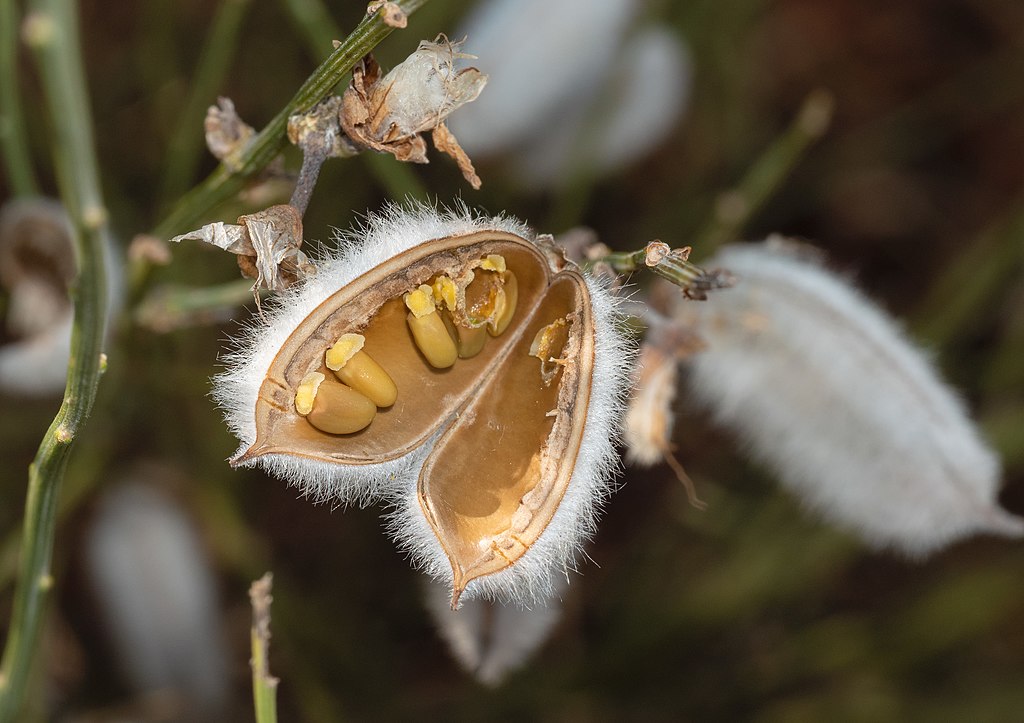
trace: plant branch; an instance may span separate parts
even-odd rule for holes
[[[0,0],[0,149],[11,190],[15,196],[38,195],[38,185],[33,169],[29,152],[28,138],[20,100],[17,61],[19,41],[18,37],[19,17],[14,0]]]
[[[180,115],[166,154],[167,163],[159,196],[162,205],[186,190],[189,179],[193,177],[203,148],[201,129],[206,108],[214,102],[217,89],[222,83],[236,51],[241,28],[250,4],[250,0],[222,0],[204,43],[190,87],[188,98]]]
[[[61,195],[71,222],[79,272],[72,290],[75,312],[67,385],[62,405],[43,439],[30,469],[19,573],[11,622],[0,671],[0,721],[14,720],[25,700],[29,674],[39,642],[45,604],[53,584],[50,566],[54,542],[57,502],[70,451],[91,411],[105,360],[102,350],[105,329],[106,281],[102,257],[109,233],[92,142],[93,132],[77,31],[78,21],[76,7],[72,0],[34,0],[25,27],[26,40],[36,53],[53,128],[57,177]]]
[[[289,116],[308,110],[327,95],[333,87],[343,80],[357,62],[392,32],[393,28],[387,25],[378,14],[366,17],[302,85],[295,95],[238,155],[225,160],[204,181],[183,197],[167,216],[156,227],[152,234],[163,240],[189,229],[208,211],[240,190],[248,180],[265,167],[279,152],[286,143],[286,129]],[[399,0],[398,4],[406,14],[411,14],[427,0]]]
[[[270,675],[269,664],[270,620],[270,607],[272,600],[272,574],[268,572],[252,584],[249,591],[253,620],[251,628],[251,661],[255,715],[256,723],[277,723],[276,703],[276,691],[279,680]]]
[[[408,163],[397,162],[392,156],[375,152],[360,153],[361,161],[380,186],[384,190],[394,199],[416,198],[426,201],[429,196],[426,189]],[[335,23],[322,0],[283,0],[286,9],[292,17],[293,24],[301,30],[310,53],[317,58],[327,45],[323,40],[342,36],[340,29]]]
[[[830,123],[835,100],[829,91],[816,90],[807,96],[794,120],[787,130],[766,149],[735,188],[721,194],[716,201],[712,216],[695,238],[694,245],[708,254],[717,245],[735,239],[749,221],[779,188],[811,145],[824,134]]]

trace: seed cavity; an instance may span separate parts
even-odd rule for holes
[[[529,355],[538,358],[541,362],[541,376],[544,386],[549,386],[563,365],[567,364],[568,360],[561,357],[562,352],[567,338],[567,319],[562,317],[538,330],[531,344]]]
[[[407,316],[407,323],[416,345],[431,366],[440,369],[451,367],[458,358],[458,349],[455,341],[449,333],[444,322],[436,310],[432,286],[422,285],[417,289],[404,295],[404,303],[410,312]]]
[[[335,372],[335,376],[341,381],[367,397],[378,407],[387,407],[393,405],[397,398],[397,387],[388,373],[363,349],[365,338],[359,334],[348,333],[342,335],[334,345],[326,352],[325,363],[328,368]]]

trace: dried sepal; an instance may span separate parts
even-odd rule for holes
[[[999,461],[968,418],[961,400],[938,376],[926,357],[906,339],[891,319],[842,279],[809,260],[806,254],[794,254],[770,244],[727,247],[714,259],[740,276],[740,283],[700,304],[679,302],[677,320],[694,329],[707,341],[707,350],[688,359],[690,393],[708,406],[717,420],[736,431],[754,454],[775,470],[786,485],[829,520],[857,531],[871,544],[920,556],[971,534],[987,532],[1015,537],[1024,536],[1024,521],[998,507]]]
[[[415,52],[384,76],[373,56],[366,56],[353,69],[353,78],[342,99],[341,125],[351,140],[360,146],[392,154],[400,161],[427,163],[426,144],[422,134],[431,131],[437,148],[452,156],[468,181],[477,189],[481,184],[470,161],[444,123],[450,114],[479,95],[488,79],[475,68],[456,68],[456,60],[473,57],[459,51],[462,42],[450,42],[442,35],[433,42],[423,41]]]
[[[315,267],[300,249],[303,238],[301,215],[297,209],[286,203],[251,214],[240,216],[237,224],[211,223],[191,232],[173,237],[170,241],[197,240],[210,244],[236,255],[239,267],[244,277],[256,280],[255,287],[279,291],[314,273]]]
[[[614,302],[603,289],[572,269],[554,270],[527,230],[517,222],[419,210],[372,218],[365,243],[321,264],[321,272],[284,298],[279,307],[234,357],[243,364],[218,380],[216,396],[230,408],[228,418],[243,443],[235,464],[259,464],[301,486],[308,495],[345,501],[392,500],[392,533],[420,565],[453,588],[453,605],[467,585],[472,594],[532,600],[548,593],[553,575],[571,564],[580,542],[592,528],[593,516],[615,466],[613,440],[633,348],[614,329]],[[394,382],[398,396],[361,431],[343,435],[325,434],[294,410],[299,383],[311,373],[332,374],[324,355],[349,333],[364,337],[359,352],[369,354]],[[428,344],[453,344],[450,329],[493,328],[476,352],[436,364]],[[543,362],[527,353],[538,330],[561,319],[567,331]],[[425,342],[409,322],[438,317],[448,320],[429,329]],[[542,363],[557,365],[546,384]],[[509,302],[516,309],[502,328]]]
[[[469,601],[456,611],[450,610],[448,592],[443,586],[428,582],[425,588],[425,603],[437,627],[439,635],[446,641],[452,654],[462,667],[481,683],[490,686],[498,686],[512,673],[523,665],[548,639],[562,615],[562,597],[568,586],[567,578],[561,577],[551,598],[527,608],[518,605],[479,600]]]
[[[226,97],[219,97],[216,105],[209,106],[204,122],[205,141],[211,154],[230,168],[237,170],[239,164],[234,159],[242,152],[255,135],[255,129],[240,118],[231,99]]]

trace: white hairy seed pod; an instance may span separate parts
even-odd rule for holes
[[[677,359],[656,345],[644,344],[641,349],[638,365],[637,379],[629,403],[623,425],[627,462],[649,467],[659,463],[670,449],[674,419],[672,408],[676,395],[677,377]]]
[[[391,504],[390,525],[393,536],[431,576],[450,585],[455,606],[461,594],[527,601],[546,597],[593,527],[594,516],[616,465],[614,443],[633,354],[631,343],[615,330],[615,301],[605,289],[573,268],[553,264],[524,226],[512,220],[397,208],[370,220],[368,227],[350,237],[339,256],[322,260],[318,273],[280,297],[275,309],[249,332],[230,357],[230,369],[215,380],[215,394],[242,443],[233,464],[257,465],[295,484],[314,499],[364,503],[382,498]],[[296,410],[308,408],[303,380],[332,377],[325,356],[346,333],[362,335],[360,351],[370,355],[396,386],[394,404],[380,409],[365,428],[350,434],[328,434]],[[469,358],[457,357],[450,327],[493,330]],[[556,323],[566,330],[545,347],[545,359],[530,356],[531,344],[541,330]],[[416,322],[437,317],[440,322],[421,329]]]
[[[447,642],[452,654],[461,665],[480,682],[489,686],[499,686],[508,675],[522,666],[547,640],[562,614],[561,596],[568,586],[567,578],[560,576],[554,594],[548,601],[526,608],[513,604],[505,604],[481,600],[469,601],[456,611],[451,610],[447,590],[440,585],[428,583],[425,602],[442,638]]]
[[[846,282],[803,256],[770,243],[725,248],[711,263],[735,271],[741,282],[699,304],[680,304],[677,316],[704,337],[708,348],[689,359],[689,392],[707,405],[717,420],[734,429],[757,457],[766,462],[797,495],[831,521],[859,532],[870,544],[920,556],[971,534],[985,532],[1017,537],[1024,535],[1024,520],[1002,510],[996,502],[1000,462],[980,437],[956,395],[942,382],[921,351],[908,342],[892,320]]]

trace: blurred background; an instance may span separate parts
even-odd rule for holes
[[[231,306],[155,321],[130,297],[108,344],[109,366],[92,419],[73,455],[64,490],[54,565],[57,583],[33,698],[34,718],[71,721],[212,719],[250,721],[248,585],[266,570],[275,573],[271,669],[280,679],[281,720],[921,720],[1017,721],[1024,715],[1024,546],[995,539],[972,539],[919,564],[865,550],[853,538],[812,520],[768,475],[744,460],[733,439],[679,399],[675,444],[708,509],[695,510],[669,468],[626,469],[548,645],[497,690],[478,685],[449,656],[422,604],[423,583],[381,531],[380,509],[340,510],[311,505],[278,480],[224,462],[236,447],[207,394],[223,342],[252,311]],[[473,192],[450,160],[432,152],[430,166],[401,166],[390,157],[370,155],[327,163],[305,219],[305,238],[325,241],[365,213],[405,194],[513,214],[555,235],[583,225],[614,249],[635,249],[656,237],[706,258],[719,243],[777,232],[809,240],[905,323],[963,395],[1005,463],[1004,506],[1024,513],[1024,4],[1016,0],[705,0],[589,4],[525,2],[470,18],[474,3],[432,0],[377,49],[385,69],[440,32],[459,38],[493,82],[452,126],[477,164],[484,188]],[[244,120],[261,128],[364,12],[361,3],[164,0],[124,5],[82,2],[83,44],[107,203],[122,244],[155,226],[173,201],[216,166],[202,147],[202,115],[218,94],[230,97]],[[0,621],[9,618],[27,467],[61,395],[29,397],[0,393]],[[183,243],[149,281],[148,292],[236,282],[238,268],[228,255]],[[55,195],[43,103],[31,56],[23,53],[20,87],[42,189]],[[288,199],[290,187],[268,184],[219,209],[204,224]],[[497,83],[519,65],[531,71],[509,96]]]

